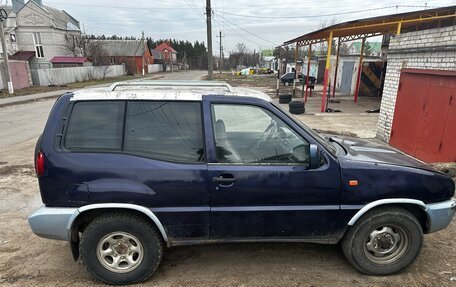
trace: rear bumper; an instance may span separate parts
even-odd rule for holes
[[[446,228],[450,223],[453,218],[456,211],[456,200],[452,199],[447,201],[436,203],[431,204],[427,204],[425,209],[428,216],[429,223],[428,224],[428,233],[430,233]]]
[[[77,208],[66,208],[62,207],[54,208],[43,206],[29,216],[28,221],[33,233],[41,237],[52,239],[69,241],[69,231],[70,227],[69,224],[77,213]]]

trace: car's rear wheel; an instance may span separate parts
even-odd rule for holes
[[[100,216],[91,222],[83,232],[80,247],[80,252],[82,261],[88,272],[96,278],[106,283],[115,285],[122,284],[132,284],[142,282],[146,280],[154,273],[160,262],[163,254],[163,244],[161,236],[154,226],[144,218],[136,214],[121,212],[112,212]]]
[[[404,209],[397,207],[389,207],[371,211],[358,220],[355,225],[348,230],[342,242],[342,248],[345,255],[349,262],[358,270],[363,273],[370,275],[387,275],[396,273],[413,263],[421,250],[423,239],[423,232],[420,224],[414,216]]]
[[[287,81],[285,82],[284,83],[285,86],[289,86],[291,84]]]

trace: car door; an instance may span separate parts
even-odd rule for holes
[[[211,101],[205,102],[205,109],[210,112],[211,118],[206,122],[207,146],[211,153],[208,165],[208,172],[213,181],[210,187],[210,239],[216,240],[221,239],[293,239],[326,240],[332,235],[339,213],[340,187],[340,175],[337,161],[326,155],[321,166],[315,169],[309,169],[309,145],[316,142],[284,114],[273,108],[272,104],[266,105],[262,101],[257,104],[249,103],[237,103],[215,98]]]
[[[207,169],[202,118],[202,102],[178,101],[88,101],[75,103],[73,107],[61,152],[50,158],[49,179],[43,179],[41,184],[49,186],[49,183],[61,182],[66,184],[66,192],[69,200],[81,204],[106,203],[129,203],[143,206],[151,209],[163,225],[170,241],[193,240],[204,240],[208,239],[209,223],[209,205]],[[65,186],[55,186],[52,194],[58,194],[58,189],[65,189]],[[71,166],[71,172],[65,168]]]

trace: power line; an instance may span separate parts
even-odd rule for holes
[[[181,5],[176,5],[165,7],[137,7],[118,5],[112,5],[88,4],[71,3],[55,2],[51,1],[45,3],[51,4],[55,4],[69,6],[93,7],[117,9],[142,10],[164,10],[187,9],[199,9],[203,10],[205,6],[199,6],[191,0],[192,4],[188,7],[184,7]],[[278,6],[291,5],[302,4],[306,2],[283,2],[281,3],[259,4],[250,4],[246,6],[239,6],[231,5],[225,8],[232,9],[246,8],[257,7],[265,7]],[[345,2],[347,0],[334,0],[326,1],[320,0],[318,4],[324,3]],[[308,9],[307,3],[305,7],[297,7],[299,8]],[[184,1],[188,4],[188,0]],[[174,1],[172,4],[177,4]],[[408,6],[406,5],[398,5],[401,6]],[[423,5],[419,7],[426,7]],[[165,3],[172,3],[166,2],[162,2]],[[296,7],[293,7],[294,10]]]
[[[47,2],[45,3],[52,4],[62,5],[69,6],[92,7],[97,7],[107,9],[105,8],[120,9],[141,10],[158,10],[156,9],[162,10],[166,10],[171,9],[169,10],[182,9],[195,9],[192,7],[175,6],[165,7],[138,7],[126,6],[108,5],[88,4],[78,4],[72,3],[52,2]],[[187,4],[188,4],[187,0],[186,0]]]
[[[232,28],[231,29],[230,23],[227,23],[226,28],[227,31],[228,29],[232,33],[239,36],[241,38],[251,43],[260,47],[261,48],[265,47],[266,46],[259,45],[258,42],[253,41],[246,37],[236,30]],[[234,24],[233,27],[235,27]],[[226,35],[226,32],[225,33]]]
[[[190,6],[191,9],[199,16],[203,16],[203,20],[204,18],[204,13],[202,13],[202,12],[198,10],[198,8],[194,2],[192,1],[194,0],[185,0],[188,6]]]
[[[234,23],[225,17],[219,14],[220,18],[221,17],[228,22],[240,29],[257,38],[274,45],[277,46],[278,46],[278,44],[271,41],[262,37],[247,30],[243,28],[235,23]]]
[[[338,16],[342,15],[359,13],[364,12],[368,12],[377,10],[381,10],[394,8],[401,7],[423,7],[425,6],[403,5],[390,5],[392,6],[388,6],[377,8],[373,8],[354,11],[350,11],[334,13],[326,14],[305,15],[299,16],[258,16],[250,15],[238,14],[227,12],[216,11],[216,12],[225,14],[238,17],[255,18],[269,19],[273,18],[278,19],[287,19],[294,18],[292,19],[313,18],[329,16]]]
[[[128,20],[124,20],[124,22],[141,23],[150,23],[154,21],[156,19],[149,19],[151,20],[145,19],[126,19]],[[103,19],[99,18],[101,19],[81,19],[84,21],[96,22],[111,23],[118,23],[119,25],[119,21],[113,20],[107,20]],[[200,21],[203,19],[189,18],[184,18],[180,20],[189,21]],[[167,20],[156,20],[159,22],[175,22],[175,19],[169,19]]]

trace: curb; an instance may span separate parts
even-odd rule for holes
[[[43,101],[41,100],[46,100],[60,97],[62,95],[51,95],[53,96],[49,96],[33,99],[21,100],[8,103],[2,104],[0,104],[0,108],[2,108],[16,105],[29,103]]]

